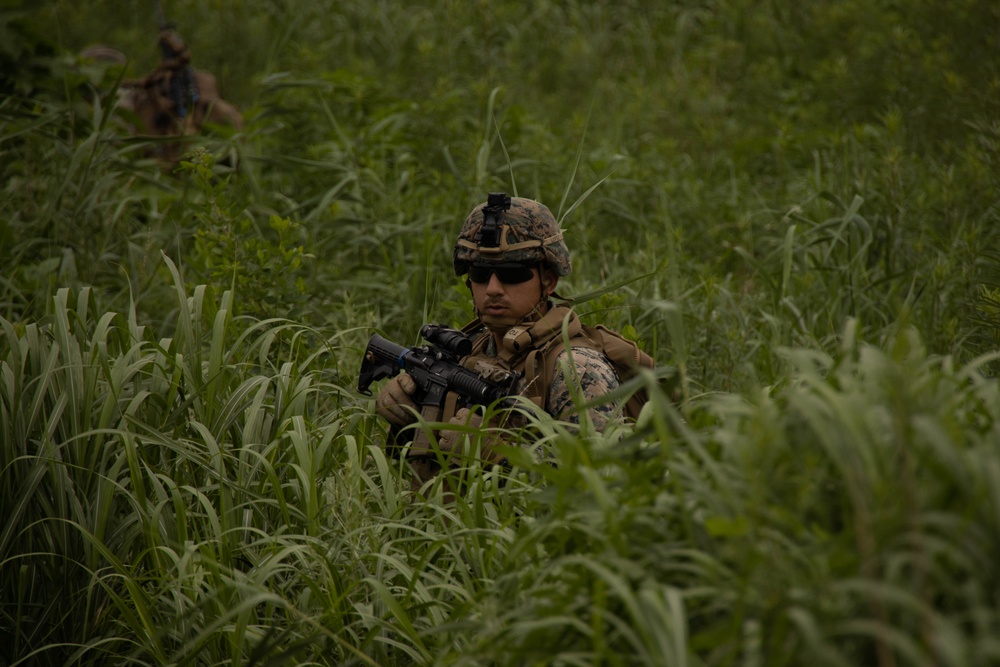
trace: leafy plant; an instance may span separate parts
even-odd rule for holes
[[[210,284],[230,284],[233,290],[243,295],[245,313],[260,316],[287,316],[296,314],[305,300],[305,263],[312,257],[306,254],[297,236],[301,226],[288,219],[272,214],[267,224],[277,239],[265,237],[250,216],[236,211],[232,199],[230,177],[218,177],[213,168],[216,161],[204,149],[196,151],[181,162],[181,169],[188,172],[203,200],[194,204],[193,216],[196,221],[192,258],[192,266],[199,277]]]

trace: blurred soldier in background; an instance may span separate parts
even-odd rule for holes
[[[129,133],[139,136],[170,137],[189,136],[201,132],[206,122],[232,126],[240,131],[244,126],[243,117],[237,108],[220,97],[214,74],[192,67],[190,48],[169,23],[161,27],[159,41],[162,56],[157,68],[141,79],[123,79],[118,92],[116,106],[132,115],[134,120],[128,126]],[[125,67],[128,59],[122,52],[106,46],[91,46],[81,53],[81,59]],[[163,142],[153,150],[151,154],[168,162],[176,162],[181,156],[181,142]]]

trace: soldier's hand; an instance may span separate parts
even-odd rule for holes
[[[438,440],[438,448],[444,455],[449,457],[452,465],[461,466],[468,463],[467,457],[474,453],[465,449],[473,432],[480,430],[483,425],[482,416],[477,412],[472,412],[466,408],[462,408],[449,421],[449,426],[441,430]],[[488,435],[483,439],[480,452],[481,459],[491,464],[506,465],[506,459],[499,451],[504,444],[497,435]]]
[[[388,381],[381,389],[376,399],[376,410],[378,414],[391,424],[402,427],[415,422],[417,417],[414,411],[420,412],[412,397],[416,389],[416,385],[412,377],[405,372],[401,372]]]

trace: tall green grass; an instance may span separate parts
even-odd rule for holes
[[[987,664],[1000,655],[996,601],[997,498],[998,386],[979,373],[987,357],[962,367],[928,353],[913,329],[902,329],[886,351],[862,342],[851,322],[834,357],[801,349],[784,351],[791,370],[782,389],[748,395],[718,394],[682,416],[655,387],[649,412],[636,427],[613,433],[576,435],[548,419],[535,424],[536,435],[559,460],[559,467],[527,460],[510,474],[471,468],[450,482],[464,490],[455,502],[444,502],[440,483],[417,494],[376,444],[385,435],[368,410],[342,404],[340,385],[330,385],[317,355],[298,353],[294,339],[304,332],[288,323],[233,320],[228,293],[215,302],[200,288],[188,294],[175,271],[179,316],[170,337],[161,337],[122,315],[93,313],[87,291],[58,293],[51,321],[25,325],[3,320],[2,388],[5,528],[2,534],[4,661],[90,664],[282,661],[327,664],[622,662],[640,664]]]
[[[2,542],[4,582],[5,661],[30,656],[54,664],[79,658],[91,664],[134,657],[140,661],[180,661],[185,656],[243,654],[239,646],[270,633],[267,617],[288,612],[289,603],[265,582],[286,577],[296,554],[319,529],[320,484],[332,450],[359,447],[353,434],[359,419],[343,412],[318,424],[307,416],[339,408],[342,391],[309,368],[331,348],[302,350],[299,338],[310,333],[287,322],[242,323],[232,317],[230,292],[214,303],[202,285],[189,295],[169,260],[175,281],[179,315],[168,337],[157,337],[130,314],[93,313],[88,288],[76,294],[60,289],[49,321],[25,324],[3,320],[3,416],[4,504],[10,511]],[[301,523],[307,532],[287,543],[280,536],[288,522]]]

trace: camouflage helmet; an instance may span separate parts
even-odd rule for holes
[[[502,193],[491,193],[487,201],[477,206],[466,219],[455,246],[453,258],[456,275],[465,275],[471,263],[479,261],[512,262],[543,262],[561,277],[571,272],[569,252],[555,218],[546,206],[534,200],[516,197],[509,197]]]

